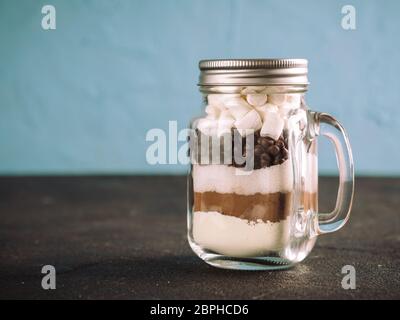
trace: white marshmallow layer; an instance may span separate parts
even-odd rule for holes
[[[301,96],[297,94],[267,94],[260,91],[263,88],[253,87],[248,87],[243,90],[241,94],[209,94],[207,97],[208,104],[206,108],[207,120],[200,123],[199,130],[208,135],[215,134],[219,136],[229,131],[230,128],[237,128],[240,133],[245,133],[245,129],[254,130],[258,130],[262,127],[261,136],[269,136],[277,140],[282,132],[285,120],[290,110],[300,108]]]

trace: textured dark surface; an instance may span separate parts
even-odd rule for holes
[[[290,270],[275,272],[250,272],[222,270],[208,266],[193,254],[186,241],[185,177],[63,177],[37,178],[0,178],[0,298],[106,298],[195,299],[200,298],[231,299],[310,298],[371,299],[400,298],[400,179],[377,179],[367,178],[357,179],[356,196],[352,217],[348,225],[337,233],[320,237],[315,248],[307,260]],[[333,205],[336,194],[336,179],[322,178],[320,184],[320,208],[327,210]],[[57,272],[57,290],[41,290],[41,267],[47,264],[55,265]],[[349,264],[355,266],[357,274],[357,290],[344,290],[341,286],[341,267]]]

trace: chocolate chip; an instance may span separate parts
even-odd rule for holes
[[[260,164],[262,168],[269,167],[271,165],[272,161],[272,159],[269,154],[265,153],[263,153],[260,158]]]
[[[287,138],[288,134],[285,130],[280,137],[276,141],[270,137],[260,137],[260,130],[254,132],[254,141],[255,145],[250,147],[246,146],[246,141],[250,136],[245,137],[239,136],[238,130],[232,130],[232,135],[236,136],[236,144],[232,138],[233,151],[235,150],[244,157],[250,157],[246,161],[254,160],[254,169],[264,168],[283,163],[288,157],[288,150],[287,146],[288,140]],[[235,162],[234,157],[234,152],[232,156],[233,158],[232,165],[236,167],[245,167],[247,163],[240,164]]]
[[[280,139],[280,141],[279,139],[276,143],[276,145],[281,149],[285,147],[284,141]]]
[[[286,137],[285,136],[284,141],[285,147],[288,148],[288,138]]]
[[[269,146],[274,144],[274,140],[268,137],[264,137],[260,138],[261,142],[260,143],[263,148],[267,149]]]
[[[273,163],[274,165],[278,165],[278,164],[282,163],[282,158],[281,154],[278,154],[274,159]]]
[[[262,168],[269,167],[270,166],[270,162],[268,162],[266,161],[261,159],[260,162],[261,169]]]
[[[260,145],[256,145],[254,148],[254,154],[257,156],[261,156],[261,155],[264,151],[262,147]]]
[[[270,162],[271,160],[271,156],[267,153],[263,153],[262,155],[261,153],[261,158],[262,160]]]
[[[284,160],[288,159],[288,150],[286,148],[282,148],[284,149],[281,149],[281,153],[282,157]]]
[[[279,147],[275,145],[272,145],[268,147],[267,152],[272,156],[276,156],[280,151]]]

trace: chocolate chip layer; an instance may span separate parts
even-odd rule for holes
[[[235,152],[239,152],[241,148],[242,156],[245,157],[250,151],[250,157],[251,155],[254,162],[254,169],[259,169],[281,164],[288,159],[288,141],[285,132],[276,141],[272,138],[268,137],[262,137],[260,134],[260,129],[254,133],[254,147],[247,149],[246,142],[246,137],[239,138],[237,135],[232,141],[233,147],[233,166],[237,167],[242,168],[246,166],[246,162],[240,164],[235,161]],[[234,135],[239,133],[235,132],[234,131]]]
[[[276,140],[270,137],[262,137],[259,130],[254,132],[254,134],[242,137],[236,129],[232,129],[230,133],[226,133],[228,139],[220,137],[215,140],[218,144],[218,148],[213,148],[214,137],[202,134],[199,130],[196,130],[197,141],[193,142],[197,145],[196,151],[193,156],[199,164],[208,164],[212,163],[217,164],[211,160],[215,154],[215,152],[219,153],[218,161],[222,164],[232,165],[237,168],[242,168],[259,169],[281,164],[288,159],[288,140],[286,131]],[[202,154],[203,152],[202,143],[208,154]],[[253,144],[246,140],[253,137]],[[249,160],[254,165],[248,165]],[[226,145],[226,141],[228,141],[228,146]]]

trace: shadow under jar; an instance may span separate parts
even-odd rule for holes
[[[303,59],[263,59],[259,60],[244,59],[240,60],[205,60],[200,62],[200,90],[203,94],[204,114],[191,122],[190,141],[190,155],[191,163],[188,181],[188,239],[193,250],[201,259],[214,266],[233,269],[258,270],[283,269],[303,260],[311,251],[318,235],[339,230],[346,222],[350,213],[353,194],[354,172],[351,150],[345,130],[334,118],[326,114],[308,110],[304,97],[308,86],[307,71],[307,61]],[[318,135],[324,135],[332,141],[337,155],[339,171],[339,183],[338,196],[335,209],[329,213],[318,213],[318,182],[317,139]]]

